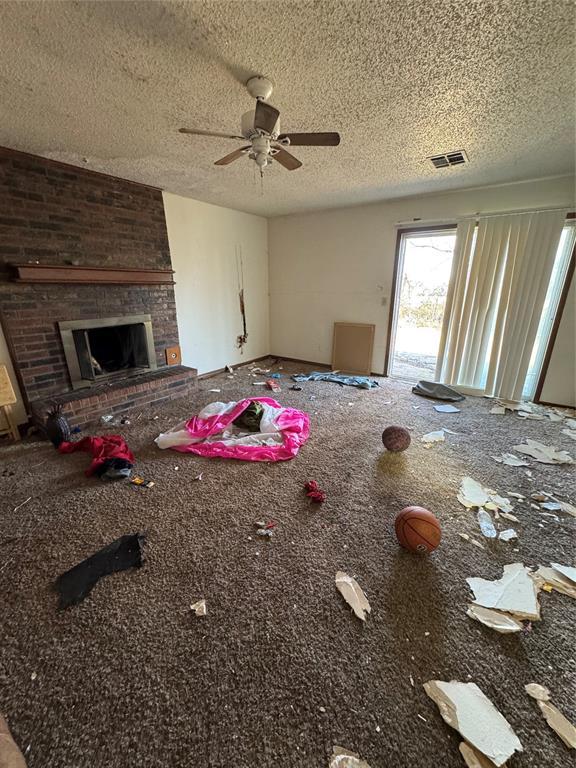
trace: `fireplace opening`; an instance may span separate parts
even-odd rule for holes
[[[134,375],[156,367],[155,354],[150,315],[61,322],[59,326],[73,388],[89,387],[108,379]]]

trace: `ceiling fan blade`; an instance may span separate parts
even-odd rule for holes
[[[256,104],[254,123],[254,128],[265,132],[271,134],[278,120],[279,115],[279,111],[269,104],[265,102],[258,100]]]
[[[284,167],[289,170],[293,170],[297,169],[302,166],[302,163],[296,158],[285,150],[280,148],[274,148],[278,150],[273,154],[273,159],[277,161]]]
[[[251,149],[250,145],[236,150],[217,161],[214,164],[219,166],[226,165],[231,163],[242,156],[247,150]]]
[[[280,135],[278,139],[280,141],[288,137],[291,146],[338,146],[340,143],[340,135],[336,132],[317,132],[313,133],[288,133]]]
[[[245,137],[241,136],[234,135],[193,129],[184,128],[180,128],[179,132],[184,134],[223,138],[245,140]]]

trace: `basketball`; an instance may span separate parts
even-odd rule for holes
[[[387,450],[393,452],[401,452],[405,450],[409,447],[411,440],[408,430],[399,426],[389,426],[382,432],[382,442]]]
[[[431,552],[437,548],[441,539],[441,530],[439,522],[432,512],[419,506],[409,506],[398,513],[395,520],[395,532],[401,546],[412,552],[423,554]]]

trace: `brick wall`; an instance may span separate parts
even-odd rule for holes
[[[161,191],[155,189],[6,149],[0,148],[0,318],[25,397],[30,401],[71,390],[57,323],[61,321],[138,314],[151,314],[158,365],[165,364],[164,348],[178,343],[174,290],[171,285],[121,285],[20,284],[9,281],[8,263],[35,261],[45,264],[100,266],[169,269],[171,265]]]

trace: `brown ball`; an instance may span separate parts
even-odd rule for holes
[[[411,440],[410,434],[407,429],[399,426],[389,426],[382,432],[382,442],[387,450],[393,452],[400,452],[405,450],[409,447]]]
[[[439,522],[432,512],[419,506],[409,506],[397,514],[395,521],[395,531],[400,545],[412,552],[423,554],[431,552],[437,548],[441,539],[441,530]]]

